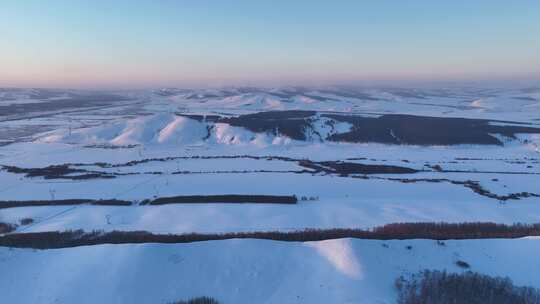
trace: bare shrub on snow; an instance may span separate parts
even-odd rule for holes
[[[216,300],[212,298],[208,297],[199,297],[191,299],[190,299],[186,301],[184,300],[182,300],[170,303],[171,304],[218,304],[220,303]]]
[[[521,287],[515,286],[509,278],[493,277],[469,271],[461,274],[452,273],[448,273],[444,271],[434,271],[426,270],[406,278],[402,276],[395,281],[395,286],[398,292],[398,304],[453,304],[460,303],[479,304],[483,303],[500,304],[540,304],[540,290],[530,287]]]
[[[0,221],[0,234],[8,233],[14,231],[16,227],[16,226],[11,224],[5,223],[1,223]]]

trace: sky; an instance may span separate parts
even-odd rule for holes
[[[170,86],[350,84],[355,83],[445,81],[540,81],[540,1],[458,0],[449,1],[415,0],[406,1],[366,0],[293,0],[213,0],[174,1],[170,0],[1,0],[0,8],[0,86],[31,87],[140,88]]]

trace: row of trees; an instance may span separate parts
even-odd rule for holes
[[[14,225],[0,222],[0,234],[8,233],[14,230],[15,230],[16,226]]]
[[[54,206],[79,205],[86,204],[96,205],[115,206],[128,206],[133,205],[131,201],[112,199],[52,199],[50,200],[36,200],[14,201],[0,201],[0,209],[20,207]]]
[[[398,292],[398,304],[457,304],[461,303],[476,304],[482,304],[486,303],[495,304],[540,304],[540,290],[530,287],[521,287],[515,286],[509,278],[496,277],[492,277],[469,271],[464,273],[448,273],[444,271],[432,271],[426,270],[420,273],[406,278],[402,276],[396,280],[395,285]]]
[[[387,225],[369,230],[355,229],[311,229],[286,232],[282,231],[250,232],[203,234],[194,233],[188,234],[154,234],[143,231],[119,231],[105,232],[99,231],[85,232],[81,230],[58,232],[17,233],[0,236],[0,246],[44,249],[73,247],[87,245],[110,244],[143,243],[185,243],[203,241],[232,239],[236,238],[245,239],[260,239],[301,242],[345,238],[374,239],[384,240],[395,239],[432,239],[436,240],[457,239],[514,238],[528,236],[540,236],[540,224],[522,224],[506,225],[490,223],[462,223],[458,224],[440,223],[400,223]]]
[[[187,300],[182,300],[171,303],[169,304],[218,304],[220,303],[216,300],[212,298],[204,296],[205,297],[199,297]]]
[[[144,201],[140,204],[161,205],[166,204],[189,203],[253,203],[276,204],[296,204],[298,200],[296,196],[260,195],[246,195],[228,194],[226,195],[190,195],[184,196],[162,197],[149,201]]]

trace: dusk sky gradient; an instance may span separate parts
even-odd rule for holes
[[[360,1],[247,1],[154,1],[2,0],[0,8],[0,86],[47,87],[130,88],[164,86],[324,84],[367,82],[540,80],[540,1],[464,1]]]

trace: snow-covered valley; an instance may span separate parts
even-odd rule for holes
[[[540,89],[441,88],[437,89],[358,88],[237,88],[215,89],[171,89],[101,92],[68,90],[0,89],[0,222],[12,227],[5,235],[73,230],[96,231],[145,231],[160,234],[218,233],[281,231],[299,231],[307,229],[368,229],[394,223],[435,222],[457,223],[476,222],[540,224]],[[312,242],[285,242],[253,239],[212,241],[181,244],[109,244],[46,250],[0,247],[0,303],[167,303],[178,299],[206,295],[227,303],[396,303],[394,281],[398,276],[427,269],[464,271],[454,263],[462,259],[471,265],[471,270],[491,275],[509,277],[518,285],[540,288],[540,278],[534,271],[540,244],[536,237],[513,239],[478,239],[446,241],[444,246],[433,240],[366,240],[350,238]],[[185,202],[185,196],[202,196],[256,195],[296,197],[295,203]],[[82,203],[71,204],[69,200],[121,201],[122,205]],[[161,200],[170,202],[164,205],[147,203]]]

